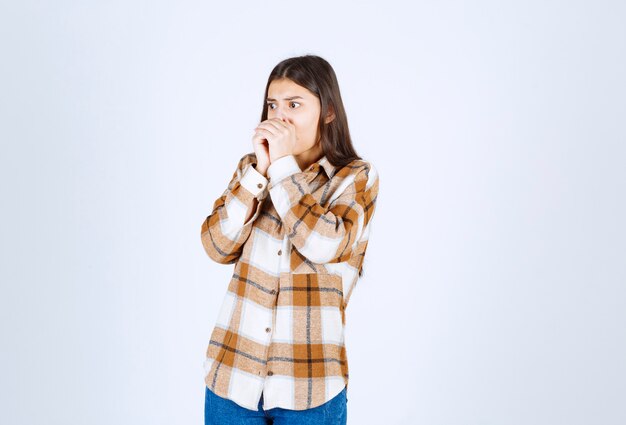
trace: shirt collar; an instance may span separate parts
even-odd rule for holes
[[[326,155],[324,155],[324,156],[314,163],[309,166],[310,171],[312,166],[313,167],[317,168],[316,172],[319,171],[319,167],[322,166],[321,167],[326,173],[329,178],[332,178],[336,170],[336,167],[331,164]]]

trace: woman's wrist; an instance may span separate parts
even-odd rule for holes
[[[255,170],[259,172],[262,175],[267,178],[267,170],[269,166],[270,165],[256,164],[254,166]]]

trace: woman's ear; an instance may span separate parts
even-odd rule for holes
[[[329,105],[329,110],[326,116],[325,120],[325,124],[327,124],[333,121],[335,118],[334,107],[333,109],[332,105]]]

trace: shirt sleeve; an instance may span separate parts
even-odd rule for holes
[[[204,248],[209,257],[220,264],[230,264],[236,262],[240,256],[244,245],[250,235],[254,222],[259,215],[263,201],[268,196],[267,185],[269,180],[256,170],[256,156],[252,153],[244,155],[240,160],[226,189],[220,197],[214,202],[212,212],[203,222],[201,228],[201,240]],[[244,222],[248,211],[253,206],[255,198],[259,201],[256,206],[256,210],[248,221]]]
[[[286,155],[272,162],[267,171],[269,179],[268,190],[275,208],[280,217],[292,243],[300,253],[311,261],[318,264],[348,261],[356,250],[361,235],[372,219],[375,209],[379,185],[378,172],[371,163],[363,161],[352,168],[345,168],[338,172],[347,172],[337,189],[340,194],[325,206],[318,203],[311,193],[306,180],[306,174],[301,171],[293,155]]]

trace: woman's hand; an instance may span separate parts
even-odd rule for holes
[[[257,163],[255,169],[264,176],[266,176],[266,171],[270,164],[269,147],[268,141],[266,140],[265,135],[256,129],[255,128],[255,133],[252,139],[253,146],[257,159]]]
[[[269,155],[269,159],[270,163],[279,158],[284,156],[293,154],[296,144],[296,129],[294,125],[285,118],[272,118],[261,122],[255,129],[256,130],[255,137],[261,137],[268,141]]]

